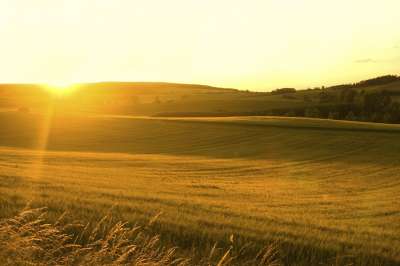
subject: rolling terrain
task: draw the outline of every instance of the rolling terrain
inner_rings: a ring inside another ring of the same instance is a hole
[[[179,252],[204,256],[216,241],[223,246],[229,246],[229,237],[232,233],[240,244],[252,242],[259,246],[272,242],[279,244],[282,261],[287,265],[325,265],[352,263],[356,265],[396,265],[400,263],[400,126],[393,125],[298,118],[269,117],[170,118],[100,115],[45,114],[8,111],[0,113],[0,217],[11,217],[29,202],[36,206],[47,206],[53,218],[67,210],[72,214],[71,219],[94,221],[111,210],[115,218],[132,222],[146,220],[162,212],[154,232],[161,234],[162,243],[179,246]]]
[[[190,84],[139,82],[110,82],[79,84],[73,85],[71,89],[57,93],[46,85],[22,84],[0,84],[0,109],[15,109],[35,111],[44,111],[51,105],[63,112],[72,112],[121,115],[168,116],[242,116],[267,115],[290,116],[302,116],[351,120],[382,122],[383,117],[374,118],[372,113],[376,113],[380,116],[390,111],[390,122],[400,123],[400,77],[389,75],[356,83],[310,89],[297,91],[293,88],[277,89],[271,92],[257,92]],[[391,102],[397,104],[392,110],[388,110],[388,102],[382,105],[378,103],[376,107],[370,102],[372,110],[362,110],[365,100],[365,96],[369,94],[376,94],[384,91],[390,96]],[[318,114],[311,112],[314,108],[318,108]],[[348,117],[350,111],[355,114]]]

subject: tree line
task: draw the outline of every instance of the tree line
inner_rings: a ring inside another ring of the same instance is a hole
[[[343,89],[338,94],[323,91],[318,94],[319,101],[307,107],[274,109],[269,112],[270,115],[295,116],[304,117],[325,118],[343,120],[366,121],[371,122],[400,123],[400,103],[393,100],[393,97],[399,94],[399,92],[388,91],[382,90],[383,91],[366,92],[363,90],[360,91],[355,89]],[[305,101],[310,101],[308,95],[305,95]]]

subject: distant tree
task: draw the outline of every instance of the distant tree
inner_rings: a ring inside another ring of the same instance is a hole
[[[382,108],[381,113],[383,113],[382,117],[382,121],[386,123],[399,123],[400,121],[400,103],[396,102],[392,102],[389,104],[385,105],[383,109]]]
[[[306,94],[306,95],[303,96],[303,100],[306,102],[312,102],[312,100],[311,96]]]
[[[335,111],[331,111],[330,113],[329,111],[328,118],[331,119],[339,119],[340,117],[340,116],[339,112]]]
[[[281,89],[276,89],[272,91],[271,90],[271,94],[275,95],[280,94],[295,93],[296,93],[296,89],[294,88],[279,88]]]
[[[336,100],[336,96],[332,93],[330,93],[326,91],[321,91],[319,94],[319,99],[320,103],[332,102]]]
[[[340,101],[344,103],[350,103],[348,104],[354,103],[355,99],[357,95],[357,91],[353,89],[343,89],[340,94]]]
[[[349,111],[349,113],[347,114],[345,118],[346,120],[350,120],[351,121],[356,120],[356,117],[354,113],[352,112],[354,111]]]
[[[308,107],[305,111],[305,116],[308,117],[318,117],[320,116],[320,112],[317,108],[313,107],[309,108]]]
[[[391,113],[390,112],[386,112],[383,116],[383,122],[386,123],[391,123],[393,122],[393,118]]]
[[[292,117],[296,116],[295,112],[292,110],[288,111],[285,115],[285,116]]]
[[[369,121],[375,122],[379,122],[382,121],[382,115],[378,113],[372,113],[372,115],[370,117]]]
[[[382,92],[377,92],[366,94],[364,96],[363,100],[363,104],[364,110],[371,114],[377,112],[381,112],[391,105],[392,101],[391,97],[388,92],[384,91],[380,91]]]
[[[387,75],[383,76],[375,78],[362,81],[359,82],[353,85],[355,87],[364,87],[373,86],[382,85],[398,81],[400,81],[400,77],[395,75]]]
[[[340,84],[342,85],[337,85],[329,87],[330,89],[337,90],[341,90],[351,88],[354,86],[351,84]]]

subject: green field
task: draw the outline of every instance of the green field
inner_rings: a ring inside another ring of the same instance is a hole
[[[110,211],[117,219],[131,222],[145,221],[162,211],[154,231],[160,234],[162,243],[179,247],[179,253],[200,257],[205,255],[216,241],[222,246],[229,246],[229,236],[233,233],[239,244],[252,242],[259,246],[272,242],[277,243],[282,262],[287,265],[325,265],[352,263],[356,265],[399,265],[400,258],[400,126],[313,119],[259,117],[195,118],[154,118],[119,116],[45,115],[14,112],[1,112],[0,117],[0,212],[1,218],[13,216],[29,202],[36,206],[47,206],[53,218],[68,209],[72,219],[87,221],[95,220]]]

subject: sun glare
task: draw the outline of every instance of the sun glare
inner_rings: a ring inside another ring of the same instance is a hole
[[[54,83],[49,83],[48,86],[49,87],[54,90],[67,90],[73,87],[73,84],[72,83],[64,82],[58,82]]]
[[[73,83],[65,82],[52,82],[50,83],[46,83],[44,86],[46,89],[56,94],[64,94],[71,91],[74,87],[74,85]]]

